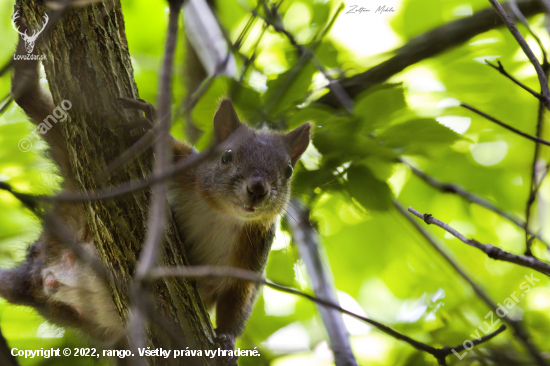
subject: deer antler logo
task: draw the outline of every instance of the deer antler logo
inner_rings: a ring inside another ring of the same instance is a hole
[[[13,23],[12,24],[13,28],[21,35],[25,43],[26,52],[30,54],[33,50],[35,45],[36,40],[39,35],[45,28],[49,19],[47,14],[44,15],[44,23],[42,27],[39,31],[34,31],[32,36],[27,35],[27,30],[25,25],[24,27],[25,29],[23,33],[19,29],[19,25],[17,20],[19,17],[19,9],[13,14],[12,19]]]

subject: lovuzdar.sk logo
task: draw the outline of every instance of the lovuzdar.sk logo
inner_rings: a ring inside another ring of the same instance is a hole
[[[44,55],[40,55],[32,54],[35,46],[35,43],[38,37],[44,30],[48,22],[49,18],[47,14],[44,15],[44,22],[42,28],[38,30],[33,31],[32,35],[28,35],[27,32],[29,31],[24,21],[20,19],[19,9],[12,15],[12,25],[14,29],[22,38],[25,43],[26,55],[14,55],[14,60],[44,60],[46,56]],[[19,29],[23,27],[23,30]]]

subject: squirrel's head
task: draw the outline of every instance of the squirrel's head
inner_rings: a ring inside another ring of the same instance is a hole
[[[308,146],[310,139],[310,124],[306,123],[285,134],[272,131],[253,130],[240,121],[230,100],[223,100],[214,117],[215,142],[221,147],[222,154],[197,167],[199,188],[201,194],[211,206],[241,219],[262,221],[271,219],[284,210],[290,196],[290,183],[295,165]]]

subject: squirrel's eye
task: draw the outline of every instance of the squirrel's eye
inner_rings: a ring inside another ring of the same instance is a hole
[[[285,170],[285,177],[288,179],[292,176],[293,172],[293,167],[289,164],[288,164]]]
[[[222,155],[221,159],[223,164],[227,164],[232,161],[232,158],[233,152],[231,149],[227,149]]]

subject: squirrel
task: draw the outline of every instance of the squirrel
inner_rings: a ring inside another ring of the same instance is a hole
[[[240,120],[230,100],[223,99],[214,117],[214,143],[222,147],[223,153],[206,161],[194,168],[183,171],[169,181],[168,202],[173,213],[190,265],[228,266],[250,270],[261,273],[265,267],[275,232],[275,225],[290,199],[290,184],[294,167],[310,143],[310,123],[306,123],[287,133],[252,129]],[[12,303],[32,306],[47,319],[62,326],[74,327],[95,339],[118,339],[124,334],[123,326],[105,281],[97,275],[89,264],[81,260],[62,240],[51,226],[44,225],[40,238],[29,247],[26,260],[15,269],[0,271],[0,295]],[[216,310],[216,335],[234,348],[236,338],[243,332],[258,292],[258,285],[253,282],[228,278],[198,278],[197,283],[202,299],[207,306]],[[40,125],[55,108],[51,95],[39,87],[39,61],[18,60],[14,64],[12,83],[12,96],[34,124]],[[55,216],[76,234],[76,239],[84,252],[91,257],[98,257],[82,208],[77,204],[59,204],[53,208]],[[43,137],[50,147],[51,155],[64,179],[63,189],[76,191],[76,187],[60,125],[54,124]],[[196,154],[196,150],[186,143],[172,138],[174,162]],[[121,98],[123,107],[144,110],[152,106],[139,100]],[[22,31],[27,28],[23,17],[15,21]],[[17,52],[24,52],[24,43],[20,39]]]

